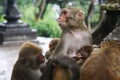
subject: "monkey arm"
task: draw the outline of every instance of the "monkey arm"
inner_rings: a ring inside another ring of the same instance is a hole
[[[61,55],[57,55],[57,56],[51,59],[50,61],[51,62],[47,64],[45,71],[41,77],[40,80],[78,80],[80,76],[80,73],[79,66],[74,59],[71,58],[67,56]],[[71,74],[72,72],[72,76]]]
[[[54,53],[53,51],[53,56],[60,55],[60,54],[67,55],[67,52],[68,48],[66,43],[67,43],[65,39],[61,40],[60,41],[56,47]]]

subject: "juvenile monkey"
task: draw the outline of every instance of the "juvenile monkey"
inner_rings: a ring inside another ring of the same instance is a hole
[[[50,41],[49,45],[49,49],[45,54],[46,59],[49,59],[53,53],[53,52],[55,49],[60,39],[58,38],[54,38]]]
[[[19,53],[19,55],[18,59],[15,64],[12,72],[11,80],[39,80],[39,78],[40,78],[42,74],[40,70],[40,66],[43,62],[44,64],[45,59],[43,55],[42,54],[42,48],[35,44],[36,43],[29,42],[25,42],[21,47]]]
[[[68,55],[70,57],[75,57],[77,52],[81,47],[86,46],[84,45],[91,46],[92,44],[92,38],[90,33],[86,27],[86,25],[84,23],[84,12],[76,8],[66,8],[62,9],[60,16],[58,19],[58,23],[62,31],[62,34],[59,42],[54,52],[53,57],[60,54],[64,55]]]
[[[86,60],[91,54],[93,50],[94,49],[90,46],[86,46],[82,47],[76,54],[76,57],[74,57],[79,65],[81,67]]]

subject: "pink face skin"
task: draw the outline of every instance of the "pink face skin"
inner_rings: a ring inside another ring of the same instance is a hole
[[[65,9],[62,10],[61,13],[60,17],[58,19],[58,23],[60,27],[62,27],[66,25],[66,21],[70,14],[70,10],[65,8]]]

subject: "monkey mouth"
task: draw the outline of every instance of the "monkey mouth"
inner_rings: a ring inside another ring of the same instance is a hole
[[[66,24],[62,21],[59,21],[58,24],[61,28],[62,27]]]
[[[63,21],[58,19],[57,22],[58,20],[58,24],[62,24],[63,22]]]
[[[62,24],[63,22],[62,21],[58,21],[58,24]]]
[[[44,63],[45,61],[45,57],[41,54],[40,53],[37,57],[37,59],[40,63]]]
[[[42,54],[41,57],[41,63],[45,62],[45,58]]]

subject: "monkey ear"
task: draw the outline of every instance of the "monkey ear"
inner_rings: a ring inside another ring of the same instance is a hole
[[[77,14],[78,19],[81,19],[79,20],[84,19],[84,12],[83,11],[79,11]]]

